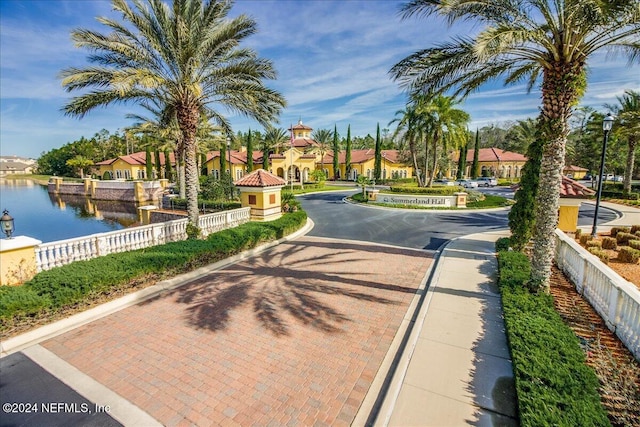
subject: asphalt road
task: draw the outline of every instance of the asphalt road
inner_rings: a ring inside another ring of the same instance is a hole
[[[344,197],[354,193],[354,191],[318,193],[298,197],[303,207],[316,225],[309,234],[314,236],[366,241],[420,249],[436,250],[453,238],[482,231],[487,231],[507,228],[507,211],[477,212],[449,211],[444,210],[438,211],[390,209],[357,205],[344,202]]]
[[[420,249],[436,250],[453,238],[475,233],[508,228],[508,210],[466,211],[390,209],[350,204],[342,200],[347,196],[353,194],[355,190],[351,191],[309,194],[298,198],[316,226],[309,234],[314,236],[367,241]],[[579,213],[578,225],[592,225],[594,209],[592,205],[583,204]],[[616,218],[616,214],[608,209],[601,208],[599,214],[599,223],[610,221]],[[482,190],[508,197],[510,189],[496,187]]]

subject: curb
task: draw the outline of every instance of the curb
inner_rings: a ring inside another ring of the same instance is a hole
[[[411,347],[411,354],[415,345],[426,314],[426,307],[422,315],[427,296],[431,294],[430,290],[432,283],[439,275],[441,254],[451,241],[443,245],[434,252],[434,261],[427,271],[410,304],[372,383],[351,425],[373,426],[386,406],[385,402],[392,386],[396,380],[396,374],[400,369],[404,373],[409,366],[404,366],[406,349]],[[419,325],[416,332],[416,324]]]
[[[432,299],[440,278],[442,266],[442,262],[446,257],[446,252],[451,244],[458,240],[468,238],[478,234],[496,234],[496,231],[485,233],[475,233],[454,238],[438,249],[438,256],[428,280],[428,284],[425,294],[419,303],[418,311],[414,316],[410,330],[405,333],[409,334],[405,339],[404,345],[398,349],[398,353],[396,356],[396,363],[389,375],[387,387],[378,399],[379,406],[373,408],[375,412],[372,412],[366,424],[368,426],[388,426],[402,388],[405,377],[412,359],[414,351],[419,339],[430,305]]]
[[[19,335],[0,342],[0,358],[34,345],[121,310],[148,300],[157,296],[166,291],[175,289],[210,273],[260,253],[281,243],[295,239],[304,235],[313,229],[315,223],[308,217],[305,226],[291,234],[275,241],[264,244],[217,262],[157,283],[153,285],[90,309]]]

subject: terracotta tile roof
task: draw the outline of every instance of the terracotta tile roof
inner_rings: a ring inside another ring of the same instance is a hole
[[[529,159],[521,154],[507,151],[497,148],[480,148],[478,155],[478,162],[501,162],[520,161],[525,162]],[[467,150],[467,164],[472,164],[474,157],[474,149]],[[455,161],[458,161],[459,153],[455,153]]]
[[[364,149],[362,150],[352,150],[351,155],[351,163],[354,164],[362,163],[375,158],[375,149]],[[399,150],[382,150],[381,156],[388,161],[394,163],[401,163],[399,159]],[[333,152],[325,154],[323,161],[326,165],[332,163],[333,159]],[[340,164],[345,164],[346,153],[344,150],[339,153],[338,158]]]
[[[234,185],[241,187],[264,187],[279,186],[286,185],[285,181],[279,177],[268,172],[263,169],[259,169],[253,172],[234,182]]]
[[[292,126],[289,130],[293,129],[294,130],[311,130],[314,129],[310,127],[303,124],[302,123],[300,120],[297,124]]]
[[[295,138],[293,144],[294,147],[298,148],[317,147],[319,144],[314,140],[310,138]],[[288,141],[286,145],[288,149],[290,143]]]
[[[563,175],[560,190],[560,196],[568,198],[585,198],[594,195],[595,191]]]
[[[95,163],[96,166],[103,165],[109,165],[120,159],[128,164],[133,165],[146,165],[146,151],[141,151],[126,155],[120,156],[116,158],[110,159]],[[165,157],[164,152],[160,151],[160,161],[161,165],[165,165]],[[175,164],[174,154],[170,151],[169,158],[172,164]],[[155,165],[155,155],[152,150],[152,161]]]
[[[231,152],[225,154],[225,159],[228,163],[230,157],[232,164],[247,164],[248,152],[244,151],[231,150]],[[207,153],[207,161],[220,157],[220,151],[219,150],[215,151]],[[262,160],[262,151],[254,151],[253,156],[254,164],[257,162]]]

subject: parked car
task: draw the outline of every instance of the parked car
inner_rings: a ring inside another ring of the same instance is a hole
[[[480,177],[476,179],[478,186],[489,187],[493,187],[497,185],[497,179],[492,177]]]
[[[615,175],[617,176],[614,176],[613,181],[616,182],[622,182],[624,181],[624,177],[619,175]]]
[[[454,184],[454,182],[449,180],[446,178],[440,178],[442,179],[437,179],[436,178],[435,183],[447,186],[453,186]]]
[[[478,182],[466,179],[464,179],[456,181],[456,184],[465,188],[477,188],[478,186]]]

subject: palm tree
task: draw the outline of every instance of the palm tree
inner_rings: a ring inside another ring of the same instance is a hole
[[[417,146],[424,138],[425,129],[423,117],[420,110],[420,106],[423,101],[423,97],[418,94],[413,94],[411,97],[404,110],[398,110],[395,114],[396,118],[390,121],[389,126],[395,122],[398,123],[393,135],[393,139],[401,135],[401,141],[406,141],[408,146],[413,165],[417,175],[418,186],[422,187],[424,184],[423,175],[419,173],[418,161]]]
[[[269,164],[269,151],[275,150],[278,154],[282,145],[289,141],[288,132],[282,128],[277,128],[271,125],[267,125],[265,128],[265,134],[262,143],[263,161],[262,165],[263,169],[268,170]]]
[[[171,6],[158,0],[136,1],[132,9],[125,0],[112,0],[113,9],[122,16],[122,21],[100,17],[100,22],[112,31],[106,35],[87,29],[73,30],[72,37],[77,46],[92,51],[89,60],[96,65],[83,68],[69,68],[62,71],[63,85],[67,91],[94,89],[72,99],[63,109],[66,114],[81,117],[94,108],[118,102],[141,102],[151,99],[161,99],[163,104],[173,108],[181,135],[185,158],[186,192],[188,217],[191,226],[198,226],[197,190],[198,174],[196,159],[196,134],[202,113],[210,118],[228,134],[232,133],[229,121],[212,107],[223,106],[230,110],[255,119],[264,125],[276,119],[285,102],[279,93],[264,86],[262,80],[275,78],[276,74],[271,62],[261,58],[251,49],[239,47],[239,43],[256,32],[256,22],[244,15],[227,18],[233,2],[224,0],[175,0]]]
[[[437,95],[432,98],[426,100],[420,104],[419,111],[422,114],[426,129],[429,133],[431,143],[429,150],[431,154],[431,164],[429,168],[431,172],[426,186],[431,187],[437,170],[438,147],[444,147],[446,152],[446,144],[447,140],[452,143],[452,148],[456,148],[467,139],[466,127],[470,118],[469,114],[462,110],[453,107],[460,102],[451,97],[441,95]],[[449,138],[444,138],[446,134]]]
[[[636,147],[640,138],[640,93],[632,90],[626,90],[623,96],[617,98],[619,105],[606,105],[617,117],[618,125],[615,130],[619,137],[627,140],[627,150],[626,163],[623,186],[625,192],[631,192],[631,181],[634,170],[635,156]]]
[[[312,137],[317,143],[320,151],[321,161],[321,169],[324,174],[324,157],[327,151],[329,150],[332,138],[333,138],[333,131],[326,129],[318,129],[313,132]]]
[[[636,0],[412,0],[402,6],[403,17],[441,15],[451,23],[463,20],[476,20],[486,26],[474,36],[460,36],[451,41],[415,53],[402,60],[390,70],[394,78],[411,91],[442,92],[454,88],[454,94],[468,95],[485,83],[503,76],[508,85],[526,80],[529,90],[541,79],[542,105],[539,123],[545,143],[541,165],[539,189],[536,198],[537,202],[531,284],[533,288],[548,291],[552,260],[555,247],[555,229],[557,224],[559,195],[571,110],[578,102],[586,88],[587,62],[594,53],[608,47],[616,48],[628,54],[630,61],[640,61],[640,3]]]

